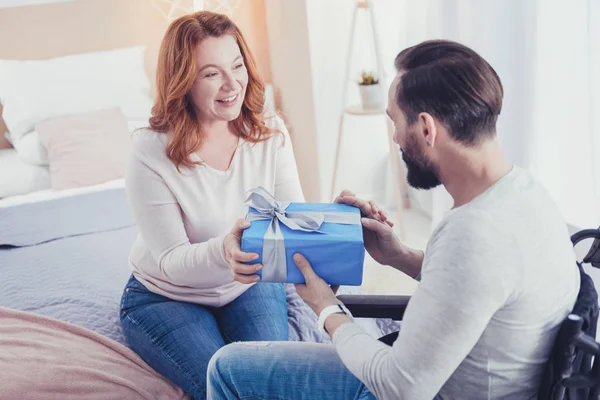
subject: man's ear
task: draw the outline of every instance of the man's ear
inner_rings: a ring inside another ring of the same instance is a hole
[[[420,113],[418,119],[419,121],[420,133],[427,147],[433,147],[435,146],[438,134],[436,123],[432,115],[428,113]]]

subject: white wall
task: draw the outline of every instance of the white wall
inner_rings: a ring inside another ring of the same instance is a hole
[[[320,180],[321,200],[326,201],[331,200],[329,196],[333,174],[336,141],[342,107],[342,96],[351,23],[354,2],[346,0],[307,0],[313,90],[315,97],[318,152],[320,167]],[[346,116],[336,194],[344,188],[350,189],[363,196],[384,202],[389,189],[388,199],[392,199],[391,185],[388,184],[389,176],[387,132],[385,116],[371,117]],[[375,69],[375,57],[365,12],[360,12],[358,18],[358,28],[355,32],[354,48],[351,64],[351,78],[352,82],[348,82],[348,104],[359,104],[359,97],[356,82],[361,69]],[[389,48],[397,49],[397,31],[393,25],[379,26],[382,48],[385,48],[384,54],[389,54]],[[384,59],[388,71],[393,71],[393,59],[388,56]],[[394,0],[378,0],[378,3],[394,8]]]
[[[317,156],[317,148],[315,102],[312,83],[313,79],[311,65],[311,57],[309,43],[306,4],[304,0],[283,1],[277,0],[266,0],[265,5],[268,37],[271,59],[272,82],[275,87],[277,102],[280,106],[292,138],[302,186],[307,201],[320,201],[321,197],[319,182],[319,160]]]
[[[353,44],[353,55],[350,65],[350,82],[343,82],[345,71],[354,1],[344,0],[292,0],[284,2],[267,0],[266,5],[274,83],[284,97],[281,101],[286,118],[296,132],[296,151],[305,189],[309,186],[310,198],[319,201],[330,201],[337,135],[343,103],[342,95],[344,84],[348,85],[346,105],[359,103],[357,80],[361,69],[375,69],[375,57],[369,22],[363,10],[359,14]],[[388,209],[394,206],[385,116],[367,117],[346,116],[345,121],[339,170],[335,194],[347,187],[364,197],[373,199]],[[425,33],[435,28],[433,10],[414,6],[409,0],[376,0],[375,12],[386,77],[382,82],[386,91],[395,73],[393,61],[398,52],[409,45],[430,37]],[[413,206],[431,214],[434,193],[410,190]],[[424,24],[414,24],[415,20],[427,21]]]
[[[506,92],[504,108],[498,124],[501,140],[512,150],[508,156],[515,163],[522,164],[527,147],[517,145],[530,127],[526,126],[529,100],[523,87],[529,85],[518,69],[529,67],[518,62],[518,57],[531,50],[528,45],[532,30],[526,17],[531,6],[518,0],[508,0],[500,2],[484,2],[468,0],[431,0],[418,2],[407,0],[376,0],[374,4],[385,68],[388,73],[386,88],[395,73],[392,61],[399,51],[424,40],[441,38],[460,41],[472,47],[492,64],[502,79]],[[320,185],[322,196],[328,195],[332,176],[339,113],[342,108],[343,79],[352,11],[355,3],[345,0],[307,0],[311,61],[316,108],[317,132],[320,166]],[[393,206],[385,126],[379,119],[371,117],[350,117],[346,126],[341,162],[340,187],[346,187],[384,203],[389,209]],[[359,19],[361,29],[355,34],[354,51],[351,67],[355,78],[361,68],[374,67],[374,57],[368,27],[364,19]],[[411,189],[409,193],[414,205],[434,215],[434,220],[441,218],[444,208],[451,204],[443,189],[427,192],[418,192]],[[350,104],[359,102],[357,86],[350,82]],[[441,206],[438,210],[431,210],[434,197]]]
[[[587,61],[582,55],[584,46],[600,46],[600,41],[583,40],[586,30],[573,34],[577,24],[588,26],[590,32],[598,28],[593,22],[600,12],[599,1],[587,0],[570,3],[514,0],[492,1],[468,0],[378,0],[374,2],[384,64],[388,74],[387,85],[394,74],[393,59],[402,49],[428,39],[446,39],[458,41],[472,48],[489,61],[501,78],[505,91],[503,109],[498,122],[498,134],[508,159],[515,164],[532,170],[553,195],[554,199],[563,209],[568,222],[586,221],[578,226],[589,226],[595,217],[588,212],[600,194],[600,185],[590,185],[593,175],[600,176],[600,162],[589,163],[590,140],[579,140],[578,147],[573,145],[576,129],[568,129],[572,114],[583,118],[600,105],[592,96],[580,96],[581,106],[562,95],[573,90],[555,93],[555,88],[568,88],[572,79],[581,84],[590,72],[581,66]],[[354,1],[345,0],[289,0],[283,8],[296,8],[297,15],[287,14],[289,19],[284,23],[308,31],[308,40],[303,36],[299,47],[292,43],[290,52],[294,65],[287,59],[287,74],[294,76],[282,90],[301,91],[304,97],[291,100],[302,109],[310,109],[304,133],[310,135],[310,149],[316,156],[319,200],[329,200],[339,119],[343,106],[341,95],[345,84],[349,84],[348,103],[359,103],[358,90],[356,82],[343,82]],[[384,118],[349,116],[346,120],[337,189],[347,188],[381,203],[388,209],[393,206]],[[351,78],[355,81],[360,70],[374,67],[374,57],[367,22],[363,17],[355,35]],[[434,225],[453,203],[442,187],[430,192],[410,192],[413,205],[420,206],[433,215]],[[577,79],[569,73],[569,57],[565,54],[566,44],[558,52],[553,42],[563,33],[551,29],[552,21],[559,21],[562,12],[568,14],[564,19],[571,24],[569,40],[576,44]],[[565,190],[577,170],[586,159],[585,173],[572,190]],[[548,64],[561,73],[548,77]],[[590,49],[589,58],[598,60],[598,53]],[[589,78],[590,87],[597,87],[600,81]],[[287,107],[288,113],[302,113],[295,108]],[[589,11],[589,23],[581,16]],[[279,2],[270,0],[267,9]],[[550,141],[547,133],[553,133],[554,139]],[[585,195],[580,197],[581,189],[586,189]],[[570,123],[573,128],[584,124]],[[572,111],[560,113],[563,107]],[[570,158],[565,169],[566,155]],[[273,59],[279,55],[273,50]]]

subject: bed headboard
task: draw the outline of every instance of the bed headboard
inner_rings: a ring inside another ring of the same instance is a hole
[[[153,87],[158,51],[161,40],[168,26],[168,22],[154,6],[152,0],[73,0],[71,1],[18,7],[0,8],[0,59],[16,59],[23,60],[44,59],[79,53],[112,49],[125,46],[146,45],[146,70]],[[260,70],[267,82],[271,82],[271,67],[265,15],[265,0],[244,0],[238,4],[231,17],[242,31],[254,55]],[[2,107],[0,104],[0,148],[3,148],[3,137],[6,127],[2,119]],[[192,9],[195,0],[182,0],[181,10]],[[223,12],[211,2],[205,1],[205,8],[212,11]]]
[[[125,46],[146,45],[146,71],[153,84],[159,44],[169,23],[152,4],[150,0],[81,0],[75,1],[10,8],[0,8],[0,59],[17,59],[22,60],[45,59],[72,54],[112,49]],[[0,117],[0,137],[6,130],[4,123]],[[3,110],[0,104],[0,116]]]

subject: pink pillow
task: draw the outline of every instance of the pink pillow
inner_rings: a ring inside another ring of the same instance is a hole
[[[35,125],[35,129],[39,134],[40,140],[47,149],[53,190],[60,190],[97,184],[124,177],[126,159],[128,154],[131,138],[126,119],[119,108],[115,108],[51,119],[44,121]]]

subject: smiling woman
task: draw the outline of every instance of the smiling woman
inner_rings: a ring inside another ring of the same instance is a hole
[[[160,49],[157,71],[157,99],[149,126],[158,133],[172,132],[167,151],[169,157],[176,165],[190,167],[201,162],[190,159],[190,155],[199,149],[210,133],[213,122],[223,119],[231,123],[234,135],[253,142],[261,141],[271,136],[275,131],[266,127],[263,122],[265,84],[257,69],[256,64],[245,40],[236,25],[224,15],[208,12],[201,12],[178,18],[168,29]],[[226,100],[239,93],[241,97],[227,107],[216,100]],[[188,42],[180,43],[180,36],[184,36]]]
[[[255,260],[257,255],[240,251],[241,233],[249,224],[241,219],[246,213],[245,199],[249,189],[260,185],[272,192],[279,201],[304,201],[288,132],[279,117],[265,113],[265,86],[243,36],[236,25],[224,15],[203,11],[179,18],[170,25],[163,40],[159,54],[156,87],[157,94],[149,127],[133,134],[132,151],[126,176],[126,188],[134,217],[140,232],[130,255],[130,267],[133,273],[123,294],[121,316],[124,333],[133,349],[150,365],[197,399],[206,398],[206,376],[209,359],[221,346],[234,341],[288,340],[287,309],[284,287],[280,284],[257,284],[257,265],[248,266],[242,262]]]

